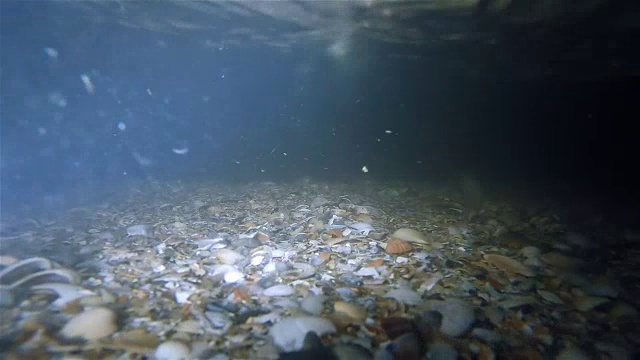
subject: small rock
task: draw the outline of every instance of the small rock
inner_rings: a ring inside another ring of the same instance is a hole
[[[296,351],[302,349],[305,337],[308,332],[315,332],[319,337],[327,334],[336,333],[336,328],[332,322],[324,318],[309,316],[291,317],[283,319],[277,323],[270,329],[269,333],[272,338],[275,345],[283,351]]]
[[[307,296],[301,301],[301,305],[302,309],[306,311],[312,315],[319,316],[324,309],[324,303],[327,298],[325,295],[314,295],[312,294]]]
[[[416,292],[411,289],[407,288],[400,288],[394,289],[389,291],[384,297],[387,298],[391,298],[396,300],[401,303],[408,305],[418,305],[422,300],[421,296]]]
[[[574,299],[574,305],[577,310],[582,312],[586,312],[590,311],[594,308],[610,301],[610,299],[602,297],[588,296],[579,296]]]
[[[596,243],[584,235],[572,232],[567,233],[567,242],[570,244],[583,248],[587,249],[591,249],[596,247]]]
[[[94,341],[108,336],[117,331],[117,326],[116,322],[117,318],[116,313],[109,309],[105,308],[93,308],[76,315],[67,322],[61,331],[61,335],[68,338],[74,338],[79,337],[90,341]]]
[[[152,227],[148,225],[144,225],[140,224],[142,225],[135,225],[127,227],[126,232],[127,230],[127,235],[132,236],[143,236],[147,237],[151,235],[152,231]]]
[[[313,199],[311,204],[311,208],[317,208],[324,205],[328,204],[329,202],[330,201],[323,197],[317,197]]]
[[[166,341],[158,346],[154,354],[157,360],[188,360],[191,352],[190,348],[185,344],[181,342],[177,341]]]
[[[231,320],[229,316],[225,313],[218,312],[214,311],[206,311],[205,316],[211,326],[215,329],[225,329],[231,324]]]
[[[268,288],[264,290],[263,294],[266,296],[272,297],[283,296],[288,296],[292,295],[296,293],[295,289],[292,286],[283,284],[278,284],[280,285],[275,285]]]
[[[244,275],[242,272],[233,270],[225,273],[223,278],[225,283],[229,284],[234,283],[240,282],[244,279]]]
[[[376,269],[372,267],[362,267],[361,269],[355,272],[354,271],[354,275],[365,277],[370,276],[374,278],[378,278],[380,275]]]
[[[332,348],[334,356],[339,360],[371,360],[372,356],[370,352],[365,348],[359,345],[355,344],[338,344]],[[327,360],[326,358],[322,360]]]
[[[366,309],[358,304],[352,302],[338,301],[334,304],[334,311],[337,313],[342,314],[356,320],[360,321],[364,321],[367,316],[367,312]]]
[[[431,360],[457,360],[458,356],[457,351],[450,345],[446,343],[442,342],[436,342],[430,345],[427,355],[427,358]]]
[[[232,265],[244,260],[245,256],[233,250],[229,249],[219,249],[213,253],[215,258],[223,264]]]
[[[528,259],[535,258],[539,257],[541,253],[540,249],[534,246],[525,246],[520,252],[520,254],[524,257]]]
[[[349,225],[349,228],[354,229],[357,234],[361,234],[367,236],[368,236],[370,232],[374,230],[373,226],[369,223],[359,222],[360,223],[356,223]]]
[[[483,342],[495,345],[502,342],[502,337],[496,332],[492,330],[481,328],[474,328],[471,333],[473,337],[483,341]]]
[[[455,299],[447,299],[449,300],[439,301],[435,300],[426,302],[425,305],[427,311],[438,311],[442,316],[442,323],[440,329],[446,335],[454,337],[461,336],[469,330],[475,321],[475,315],[473,306],[463,300]]]
[[[5,287],[0,287],[0,308],[8,308],[13,306],[15,300],[12,292],[9,288]]]
[[[409,242],[417,243],[422,244],[428,244],[428,241],[425,235],[418,231],[413,229],[405,228],[400,228],[394,232],[391,236],[391,238],[397,239]]]
[[[590,360],[591,358],[586,352],[574,345],[569,345],[560,352],[555,359],[558,360]]]
[[[508,257],[496,254],[487,254],[483,256],[485,260],[493,265],[497,268],[501,270],[509,273],[518,274],[528,277],[536,276],[532,270],[516,260]]]
[[[541,257],[544,262],[558,269],[563,270],[570,271],[580,269],[585,263],[580,259],[572,257],[556,252],[549,252],[542,255]]]

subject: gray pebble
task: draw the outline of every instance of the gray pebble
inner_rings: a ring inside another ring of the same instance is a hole
[[[430,347],[427,354],[427,359],[434,360],[457,360],[458,356],[457,352],[453,347],[446,343],[440,342],[434,342]]]

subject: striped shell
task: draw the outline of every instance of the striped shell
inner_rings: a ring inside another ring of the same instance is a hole
[[[413,247],[409,242],[402,240],[394,238],[391,238],[387,243],[385,251],[389,254],[402,254],[410,252],[413,250]]]

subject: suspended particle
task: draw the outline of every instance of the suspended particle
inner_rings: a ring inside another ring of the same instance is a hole
[[[46,47],[44,50],[45,54],[49,57],[54,59],[58,57],[58,51],[55,49],[50,47]]]
[[[172,148],[172,151],[176,154],[180,155],[184,155],[188,153],[189,151],[190,150],[186,147],[182,147],[184,148]]]
[[[367,166],[363,166],[361,170],[363,173],[368,173],[369,170],[368,170]]]
[[[92,95],[95,93],[95,87],[90,77],[86,74],[81,74],[81,79],[85,87],[86,92]]]

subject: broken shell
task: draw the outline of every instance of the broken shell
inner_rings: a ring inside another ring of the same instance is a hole
[[[391,236],[391,238],[407,241],[408,242],[424,244],[428,244],[426,236],[420,232],[416,230],[407,228],[400,228],[394,232]]]
[[[292,280],[297,280],[304,279],[308,278],[312,276],[316,273],[316,268],[310,264],[302,263],[293,263],[292,266],[295,269],[282,273],[281,276],[283,279]]]
[[[390,254],[401,254],[410,252],[413,250],[413,246],[408,242],[403,240],[393,238],[388,241],[386,246],[385,251]]]
[[[46,283],[33,286],[30,288],[35,292],[47,292],[54,293],[59,297],[52,304],[57,307],[62,307],[80,298],[97,295],[93,292],[76,285],[61,283]]]
[[[223,264],[232,265],[241,261],[245,259],[244,255],[243,255],[233,250],[227,249],[219,249],[214,252],[215,258]]]
[[[12,285],[25,277],[41,271],[52,269],[53,267],[52,263],[47,259],[39,257],[35,257],[20,261],[0,271],[0,284],[5,285]]]
[[[53,283],[76,284],[80,283],[80,278],[76,273],[66,269],[53,269],[38,272],[25,277],[18,281],[12,284],[12,288],[28,288],[40,284]]]
[[[524,265],[518,261],[508,257],[496,254],[485,254],[484,257],[485,260],[493,265],[497,268],[503,271],[514,274],[519,274],[528,277],[532,277],[536,274],[529,268]]]
[[[267,242],[270,238],[268,234],[259,231],[255,233],[254,238],[255,239],[263,243]]]

